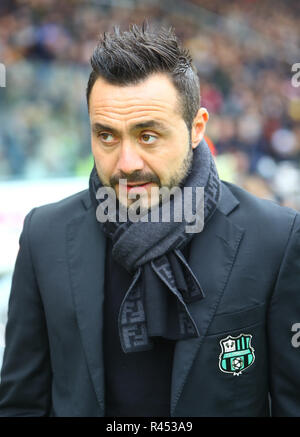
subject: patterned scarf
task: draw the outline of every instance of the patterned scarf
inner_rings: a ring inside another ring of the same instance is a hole
[[[149,218],[148,222],[141,221],[133,222],[129,220],[122,222],[118,220],[118,214],[116,221],[108,221],[99,224],[106,236],[112,240],[112,257],[134,275],[133,279],[120,307],[118,323],[121,346],[125,353],[148,350],[153,347],[152,337],[162,337],[173,340],[178,340],[200,336],[197,327],[186,305],[203,298],[204,294],[198,281],[180,250],[189,243],[194,234],[186,232],[186,226],[191,224],[184,219],[176,222],[171,212],[170,222],[163,222],[160,215],[160,222],[151,222],[149,209],[148,214]],[[220,198],[221,185],[213,157],[204,139],[193,151],[193,159],[190,172],[182,183],[180,188],[191,187],[193,213],[196,213],[196,187],[204,187],[204,227],[215,211]],[[92,201],[96,208],[101,207],[103,200],[96,200],[97,190],[102,186],[94,166],[90,178],[90,193]],[[178,199],[175,195],[170,201],[171,211],[176,211]],[[185,193],[182,189],[183,194],[181,200],[183,205]],[[156,207],[161,211],[161,204]]]

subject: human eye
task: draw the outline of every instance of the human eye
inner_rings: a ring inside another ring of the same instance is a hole
[[[152,144],[156,142],[158,138],[157,136],[149,133],[144,133],[141,135],[141,139],[144,144]]]
[[[101,139],[102,142],[106,144],[110,144],[116,142],[116,138],[112,133],[108,132],[99,132],[97,136]]]

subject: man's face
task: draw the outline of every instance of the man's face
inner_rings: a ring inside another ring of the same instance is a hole
[[[147,206],[150,206],[151,196],[151,188],[163,186],[169,187],[176,186],[184,179],[190,167],[192,160],[192,147],[196,147],[198,139],[191,141],[187,127],[183,119],[178,102],[178,92],[166,74],[153,74],[137,85],[129,85],[125,86],[113,85],[98,77],[90,94],[89,108],[92,134],[92,149],[98,174],[103,184],[114,188],[117,196],[120,200],[120,188],[119,179],[127,179],[127,202],[128,206],[135,201],[128,198],[129,193],[133,195],[138,194],[142,187],[147,192]]]

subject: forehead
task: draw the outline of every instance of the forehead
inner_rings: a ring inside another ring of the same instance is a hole
[[[179,110],[178,93],[172,82],[167,75],[162,73],[152,75],[137,84],[121,86],[109,83],[102,78],[98,78],[95,83],[90,94],[89,107],[90,115],[92,119],[102,116],[118,120],[124,120],[128,121],[131,119],[141,118],[151,116],[155,118],[164,118],[168,120],[170,115],[179,117]]]

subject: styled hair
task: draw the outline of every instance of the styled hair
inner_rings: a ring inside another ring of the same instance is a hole
[[[91,58],[92,71],[89,77],[86,93],[88,107],[90,94],[94,84],[99,77],[112,84],[123,85],[137,84],[153,73],[166,73],[179,93],[179,109],[189,130],[200,106],[200,87],[197,73],[188,50],[180,45],[172,28],[162,28],[157,31],[150,30],[145,23],[141,26],[131,25],[128,31],[122,31],[116,26],[112,33],[104,33],[96,47]]]

